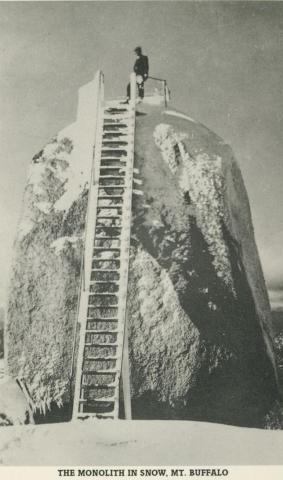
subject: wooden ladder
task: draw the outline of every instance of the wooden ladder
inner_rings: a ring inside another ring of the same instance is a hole
[[[89,417],[117,419],[119,415],[119,387],[123,362],[123,351],[127,350],[126,321],[126,310],[128,278],[133,180],[135,117],[135,78],[131,76],[131,86],[132,98],[129,104],[121,105],[118,100],[104,102],[103,74],[101,74],[100,86],[97,105],[97,114],[95,148],[91,185],[89,194],[84,259],[84,282],[81,290],[79,310],[80,338],[77,364],[73,410],[73,419]],[[123,378],[124,396],[126,388],[129,397],[129,379]],[[126,417],[130,416],[129,400],[125,402]],[[127,367],[124,356],[125,373]]]

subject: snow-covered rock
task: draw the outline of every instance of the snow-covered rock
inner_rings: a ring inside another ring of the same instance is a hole
[[[135,177],[140,195],[134,195],[129,278],[128,310],[132,402],[134,418],[193,419],[249,426],[264,426],[265,417],[278,397],[269,303],[254,236],[247,195],[237,163],[230,148],[217,135],[185,115],[148,105],[140,107],[144,114],[136,116],[135,156]],[[34,158],[26,188],[23,213],[17,241],[13,277],[11,282],[8,323],[8,359],[10,374],[24,376],[35,403],[43,409],[67,401],[70,396],[73,351],[76,352],[76,317],[80,279],[80,270],[90,170],[75,154],[80,137],[74,123],[70,129],[61,133]]]

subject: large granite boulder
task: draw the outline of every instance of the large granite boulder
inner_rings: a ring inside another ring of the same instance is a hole
[[[135,163],[138,195],[134,195],[128,297],[128,320],[133,418],[193,419],[249,426],[264,426],[265,417],[278,397],[269,303],[254,236],[248,199],[239,168],[231,150],[218,136],[185,115],[151,106],[143,106],[136,118]],[[77,154],[76,146],[79,141],[79,133],[75,123],[63,131],[33,158],[25,192],[23,212],[15,245],[15,258],[11,283],[7,329],[8,361],[11,375],[25,378],[34,402],[43,410],[55,403],[59,405],[70,400],[71,390],[72,360],[76,352],[76,320],[89,174],[89,168]]]

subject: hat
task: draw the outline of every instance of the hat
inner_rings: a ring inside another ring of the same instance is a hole
[[[135,52],[140,54],[142,52],[142,48],[139,46],[135,48],[134,51]]]

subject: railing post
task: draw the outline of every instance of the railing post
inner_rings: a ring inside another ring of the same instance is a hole
[[[130,103],[131,105],[135,105],[136,95],[136,75],[133,71],[130,76]]]

